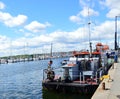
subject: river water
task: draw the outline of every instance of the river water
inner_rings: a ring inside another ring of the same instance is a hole
[[[43,69],[47,68],[47,67],[49,60],[40,60],[38,61],[24,62],[16,63],[0,64],[0,99],[90,99],[91,95],[87,95],[71,94],[66,94],[54,92],[44,91],[42,89],[43,70]],[[53,67],[58,67],[60,66],[60,62],[66,58],[56,58],[58,59],[53,59]]]

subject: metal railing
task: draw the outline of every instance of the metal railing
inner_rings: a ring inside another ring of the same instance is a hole
[[[69,70],[69,74],[71,78],[72,81],[74,81],[74,78],[78,78],[80,79],[76,79],[80,82],[81,84],[81,82],[86,80],[86,77],[87,73],[86,75],[85,72],[91,72],[91,74],[88,74],[89,77],[90,75],[90,78],[95,80],[96,83],[99,83],[100,81],[100,77],[102,77],[104,73],[104,67],[99,68],[97,71],[93,72],[95,71],[85,71],[81,72]],[[57,69],[53,69],[54,73],[55,71],[55,76],[54,80],[57,80],[56,76],[57,78],[58,76],[58,80],[60,76],[62,78],[64,75],[63,76],[64,70],[60,68],[61,69],[57,68]],[[43,72],[43,80],[47,79],[47,72],[46,74],[47,69],[44,69]],[[74,72],[78,72],[78,74],[73,75],[72,73]]]

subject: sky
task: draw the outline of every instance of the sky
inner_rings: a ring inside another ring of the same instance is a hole
[[[52,43],[54,53],[55,52],[70,51],[76,50],[89,49],[89,41],[92,42],[92,45],[94,49],[96,44],[99,42],[109,45],[110,49],[114,49],[114,45],[115,23],[115,16],[119,16],[117,18],[117,25],[118,41],[119,43],[120,20],[119,15],[120,17],[120,0],[14,0],[14,2],[9,0],[1,0],[0,3],[0,56],[8,56],[24,54],[30,54],[43,53],[50,52],[50,48]]]

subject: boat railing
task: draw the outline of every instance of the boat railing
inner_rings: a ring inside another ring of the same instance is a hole
[[[99,83],[99,80],[97,72],[94,74],[93,75],[92,71],[87,71],[92,73],[86,74],[80,72],[80,83],[87,82],[85,81],[89,80],[93,82]],[[90,78],[86,80],[85,78],[86,76],[90,76]]]
[[[97,84],[100,80],[100,78],[103,74],[104,68],[103,67],[99,69],[100,70],[93,72],[95,71],[88,71],[80,72],[77,74],[73,75],[73,72],[77,72],[79,71],[75,71],[69,70],[70,79],[73,81],[74,81],[74,77],[79,79],[77,79],[78,83],[79,81],[80,83],[85,81],[87,79],[84,77],[89,76],[90,76],[90,79],[94,79],[94,80]],[[60,68],[57,68],[52,70],[56,73],[55,74],[54,80],[56,80],[61,79],[61,81],[64,76],[64,69]],[[47,79],[47,69],[44,69],[43,72],[43,80]],[[89,73],[84,73],[87,72]]]
[[[54,71],[56,77],[57,76],[62,76],[63,72],[63,69],[61,68],[52,68],[51,71]],[[47,75],[48,69],[44,69],[43,72],[43,80],[47,79]],[[53,74],[53,76],[54,76],[54,75]]]

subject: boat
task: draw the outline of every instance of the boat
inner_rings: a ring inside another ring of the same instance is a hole
[[[61,68],[55,69],[51,68],[51,66],[50,62],[48,68],[43,70],[43,79],[42,83],[43,89],[52,90],[61,92],[65,92],[87,94],[93,94],[99,85],[101,81],[100,79],[103,75],[107,74],[108,71],[112,64],[114,63],[113,58],[110,57],[110,54],[112,54],[108,52],[109,48],[107,45],[107,47],[105,46],[101,43],[97,43],[96,46],[96,50],[91,53],[89,51],[85,51],[75,52],[74,50],[73,56],[69,58],[69,61],[60,67]]]

